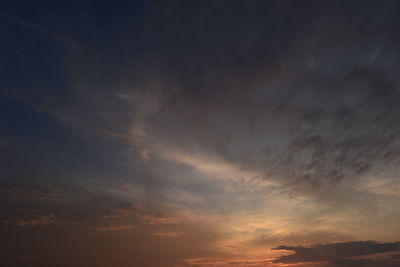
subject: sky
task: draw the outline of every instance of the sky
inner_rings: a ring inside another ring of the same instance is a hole
[[[400,1],[362,0],[189,1],[162,0],[134,1],[56,1],[0,0],[0,265],[14,267],[111,267],[194,267],[198,266],[233,267],[352,267],[391,267],[400,266],[400,78]]]

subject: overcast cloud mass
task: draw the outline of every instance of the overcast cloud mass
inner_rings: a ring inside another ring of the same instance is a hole
[[[0,254],[0,266],[120,267],[143,266],[270,266],[336,267],[351,266],[400,266],[400,179],[400,36],[400,2],[395,0],[271,1],[52,1],[1,0],[0,5]]]

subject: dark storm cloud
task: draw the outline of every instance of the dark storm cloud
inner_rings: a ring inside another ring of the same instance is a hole
[[[341,259],[343,258],[359,256],[363,256],[380,253],[400,251],[400,242],[380,243],[373,241],[355,241],[353,242],[335,243],[329,244],[317,245],[310,247],[303,247],[299,246],[295,247],[285,246],[280,246],[275,249],[278,250],[289,250],[295,252],[294,254],[282,256],[273,261],[276,263],[290,263],[313,262],[333,261],[336,264],[340,264],[353,261],[350,259]],[[360,260],[361,262],[365,261],[367,262],[370,260]]]

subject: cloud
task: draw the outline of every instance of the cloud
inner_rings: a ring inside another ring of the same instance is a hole
[[[98,231],[113,232],[114,232],[130,230],[135,228],[138,226],[132,225],[109,225],[107,226],[92,226],[88,228],[91,229]]]
[[[295,254],[285,255],[273,261],[275,263],[293,263],[312,262],[333,261],[338,260],[340,263],[342,258],[345,258],[359,256],[363,256],[380,253],[400,251],[400,242],[379,243],[374,241],[356,241],[352,242],[348,242],[327,244],[316,245],[309,247],[305,247],[299,246],[295,247],[287,246],[280,246],[274,249],[279,250],[286,250],[293,251]]]
[[[66,201],[70,195],[60,187],[48,185],[30,185],[32,186],[26,185],[28,186],[18,186],[11,188],[7,191],[15,201],[26,201],[43,202],[62,201]]]
[[[8,22],[4,31],[9,70],[17,69],[8,77],[21,77],[25,82],[3,86],[8,93],[23,99],[24,104],[51,115],[45,122],[20,131],[26,134],[19,137],[10,130],[10,140],[26,142],[20,148],[0,139],[0,175],[11,188],[2,203],[1,218],[27,226],[51,225],[53,218],[41,217],[52,214],[70,226],[81,227],[94,235],[129,234],[129,240],[157,240],[162,248],[155,253],[171,252],[162,242],[184,240],[191,244],[203,237],[203,232],[187,225],[215,226],[218,230],[200,243],[211,254],[228,243],[240,247],[243,255],[257,247],[366,239],[387,240],[398,234],[398,195],[397,178],[400,148],[399,61],[398,21],[385,3],[380,10],[369,4],[313,1],[305,3],[274,1],[256,3],[202,1],[198,2],[163,1],[148,4],[145,11],[138,8],[124,8],[132,20],[119,24],[109,23],[110,13],[122,15],[108,10],[99,17],[91,4],[46,5],[44,13],[28,8],[22,13],[32,14],[32,20],[6,9],[0,16]],[[342,257],[387,250],[388,244],[369,241],[331,244],[308,247],[282,246],[278,250],[292,250],[294,254],[278,258],[278,262],[341,259],[334,264],[346,264],[352,260],[365,265],[369,259],[346,259]],[[73,36],[81,36],[104,56],[92,57],[94,53],[76,47]],[[14,186],[19,181],[26,181],[28,176],[37,182],[32,185]],[[56,129],[79,140],[64,142],[64,134],[54,135]],[[232,264],[251,264],[251,259],[232,259]],[[184,257],[190,258],[205,256],[190,250]],[[159,236],[183,232],[175,238],[163,239]],[[72,10],[77,19],[60,17]],[[56,47],[60,41],[74,45],[62,45],[62,53]],[[152,266],[144,260],[130,265]],[[141,10],[144,14],[132,16],[131,10]],[[63,27],[72,31],[66,35],[59,34]],[[63,127],[47,127],[52,120]],[[32,140],[31,132],[44,137]],[[154,248],[146,248],[154,260]],[[51,180],[54,185],[45,185],[44,180]],[[11,119],[10,128],[19,119]],[[147,258],[144,249],[137,252]],[[181,253],[184,244],[174,252]],[[98,16],[100,21],[88,21]]]
[[[180,235],[180,233],[174,232],[152,232],[154,233],[150,233],[154,236],[162,237],[171,238],[176,237]]]
[[[54,215],[44,215],[36,218],[31,219],[27,221],[21,221],[17,222],[18,226],[24,227],[29,226],[46,226],[52,224],[58,224]]]

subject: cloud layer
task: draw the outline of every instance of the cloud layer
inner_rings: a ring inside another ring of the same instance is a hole
[[[198,1],[136,1],[109,4],[90,1],[63,1],[59,3],[33,4],[23,1],[4,1],[0,3],[1,34],[0,101],[0,231],[11,244],[0,244],[8,265],[21,266],[111,266],[277,266],[284,264],[335,266],[390,266],[398,263],[400,232],[398,225],[400,193],[399,172],[400,135],[399,46],[397,13],[400,7],[398,1],[306,1]]]

